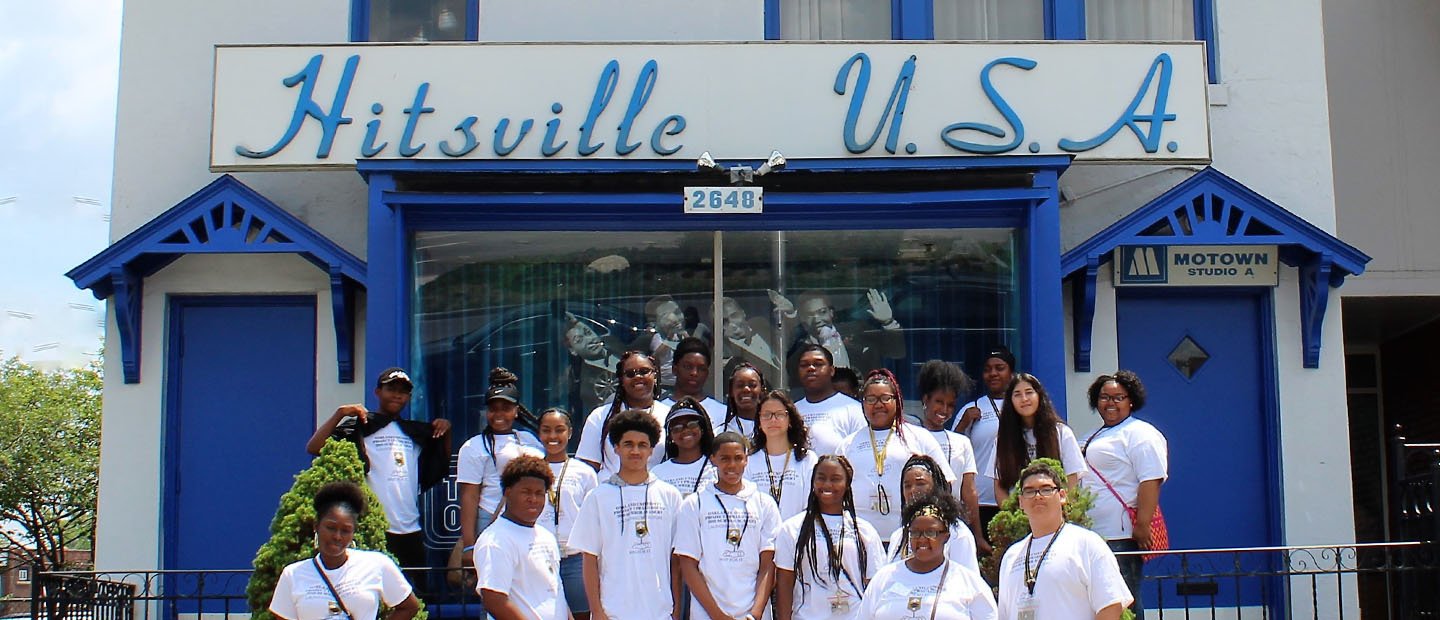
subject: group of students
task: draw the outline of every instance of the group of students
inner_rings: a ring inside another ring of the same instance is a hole
[[[857,399],[835,390],[833,355],[821,345],[806,346],[793,358],[803,399],[769,388],[759,368],[741,362],[728,368],[723,403],[702,393],[711,360],[708,344],[694,338],[681,341],[674,351],[675,388],[670,398],[658,398],[658,364],[642,351],[619,357],[616,396],[586,417],[574,458],[566,454],[573,431],[568,413],[549,408],[538,415],[538,439],[513,427],[521,406],[514,374],[497,368],[487,392],[487,427],[461,447],[457,477],[461,490],[462,554],[473,561],[484,608],[496,619],[668,618],[1026,618],[1117,617],[1134,599],[1104,538],[1077,526],[1065,526],[1061,508],[1086,466],[1073,467],[1075,436],[1059,420],[1037,379],[1014,371],[1014,357],[1002,350],[991,354],[982,373],[986,394],[961,408],[956,402],[970,391],[969,380],[955,364],[927,361],[919,374],[921,425],[906,422],[900,384],[887,369],[872,370],[860,383]],[[978,572],[977,554],[991,553],[983,528],[1011,488],[1018,488],[1034,534],[1010,547],[1001,565],[998,601]],[[448,424],[392,431],[416,444],[411,460],[424,461],[427,447],[448,442]],[[372,450],[374,413],[347,436],[341,423],[321,425],[316,438],[336,430]],[[1066,472],[1025,466],[1037,456],[1061,457]],[[386,408],[387,375],[382,374],[376,393]],[[372,454],[369,483],[376,486],[376,461]]]

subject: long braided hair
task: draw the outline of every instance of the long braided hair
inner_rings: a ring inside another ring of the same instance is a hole
[[[756,426],[758,430],[758,419],[760,402],[766,393],[770,392],[770,387],[766,378],[761,370],[749,362],[741,360],[727,365],[729,371],[726,377],[725,388],[725,402],[727,410],[725,418],[721,426],[722,430],[728,428],[729,423],[737,418],[737,409],[733,394],[735,377],[741,370],[753,370],[760,381],[761,394],[756,399]]]
[[[895,399],[895,415],[891,424],[895,433],[903,442],[907,443],[904,436],[903,397],[902,391],[897,378],[889,369],[879,368],[870,371],[860,388],[863,402],[863,396],[867,388],[872,385],[884,385],[890,388]]]
[[[505,367],[495,367],[489,372],[489,386],[487,393],[500,388],[513,388],[517,386],[519,377]],[[495,433],[489,422],[487,414],[486,424],[481,431],[482,440],[492,463],[498,466],[498,460],[495,451]],[[516,422],[530,418],[532,414],[523,404],[516,401],[517,409]],[[518,432],[512,428],[512,432]]]
[[[620,356],[615,368],[615,391],[608,410],[602,422],[601,437],[606,439],[609,435],[609,427],[612,420],[621,411],[635,408],[627,403],[623,382],[625,365],[628,360],[634,357],[639,357],[648,362],[653,372],[655,382],[651,405],[653,408],[653,400],[660,395],[659,366],[655,359],[645,352],[631,349],[625,352]],[[606,455],[602,445],[600,452],[602,468],[605,464]]]
[[[817,540],[816,531],[818,526],[827,541],[833,541],[840,533],[831,533],[822,516],[819,501],[813,489],[816,472],[827,462],[837,463],[846,474],[846,488],[842,501],[842,523],[848,513],[851,528],[855,533],[860,572],[859,578],[854,581],[858,589],[862,589],[868,578],[869,560],[858,522],[852,488],[855,470],[844,455],[827,454],[819,457],[812,471],[811,491],[796,540],[795,555],[795,570],[797,583],[802,585],[802,604],[808,593],[810,585],[804,578],[805,566],[808,560],[809,572],[823,582],[824,578],[819,568],[816,548]],[[836,555],[833,551],[829,554],[827,570],[831,581],[839,585],[843,570],[843,552]],[[838,546],[843,550],[843,538]]]

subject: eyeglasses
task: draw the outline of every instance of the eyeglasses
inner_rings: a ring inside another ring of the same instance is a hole
[[[1061,489],[1056,486],[1047,486],[1045,487],[1021,489],[1021,495],[1023,498],[1032,499],[1038,496],[1046,497],[1050,497],[1056,494]]]
[[[761,413],[759,417],[762,420],[783,420],[788,419],[788,412],[783,411],[779,412],[775,412]]]
[[[889,394],[882,395],[874,396],[868,395],[863,397],[863,402],[868,405],[871,405],[879,403],[890,404],[896,401],[896,396]]]
[[[1117,395],[1100,394],[1097,398],[1097,402],[1110,402],[1119,403],[1127,400],[1128,396],[1123,394]]]
[[[676,421],[671,423],[668,427],[671,433],[676,433],[685,430],[692,430],[699,429],[701,425],[700,421],[696,419],[692,419],[687,421]]]
[[[641,368],[636,368],[628,369],[622,372],[622,375],[626,378],[632,379],[642,377],[648,377],[656,373],[655,368],[643,367]]]
[[[911,539],[922,539],[935,540],[948,533],[946,530],[911,530],[909,534]]]

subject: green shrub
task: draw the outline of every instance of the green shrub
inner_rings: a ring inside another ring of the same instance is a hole
[[[987,530],[993,550],[991,555],[980,559],[982,574],[991,585],[998,584],[999,566],[1006,550],[1015,542],[1022,539],[1030,533],[1028,517],[1019,506],[1019,480],[1000,507],[1000,511],[988,523]],[[1094,494],[1082,487],[1067,489],[1067,499],[1064,509],[1066,521],[1088,528],[1094,523],[1087,513],[1094,503]],[[1029,464],[1043,464],[1058,473],[1061,480],[1065,479],[1061,462],[1055,459],[1039,458]]]
[[[297,474],[292,488],[281,496],[279,506],[270,526],[271,538],[260,547],[253,562],[253,572],[246,591],[253,620],[275,620],[268,607],[281,572],[289,564],[311,558],[317,553],[314,535],[315,513],[312,499],[323,484],[338,481],[350,481],[360,486],[366,498],[368,510],[356,525],[353,544],[358,548],[387,552],[385,532],[388,528],[388,522],[378,500],[366,483],[364,467],[354,443],[331,438],[324,446],[309,468]],[[419,619],[424,620],[423,607]]]

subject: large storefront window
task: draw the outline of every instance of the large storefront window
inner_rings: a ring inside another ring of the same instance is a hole
[[[919,365],[932,357],[963,362],[999,342],[1019,347],[1016,233],[1009,229],[914,229],[781,232],[419,232],[414,236],[414,348],[418,373],[417,414],[451,418],[461,438],[475,434],[484,425],[480,416],[490,368],[503,365],[519,374],[524,402],[533,412],[552,405],[570,409],[578,426],[588,412],[611,397],[618,355],[629,348],[651,351],[663,367],[661,385],[674,385],[667,355],[679,337],[692,334],[719,343],[710,383],[716,396],[725,363],[742,358],[766,370],[768,381],[782,389],[795,383],[786,373],[788,353],[806,342],[818,342],[835,352],[837,365],[851,367],[861,374],[874,367],[890,367],[909,388]]]

